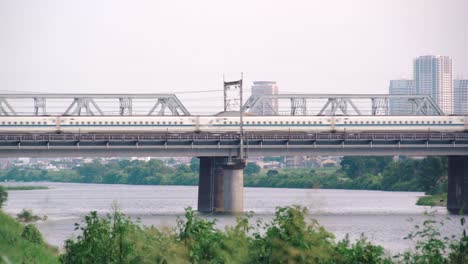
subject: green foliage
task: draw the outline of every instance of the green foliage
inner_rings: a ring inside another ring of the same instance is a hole
[[[7,193],[6,188],[0,185],[0,209],[2,208],[3,204],[7,201],[8,197],[8,191]]]
[[[426,220],[420,225],[415,225],[415,231],[409,234],[405,239],[410,239],[416,242],[415,250],[411,251],[405,252],[402,256],[404,263],[413,264],[425,263],[429,264],[436,263],[445,263],[445,258],[449,242],[449,238],[443,237],[437,227],[438,222],[431,217]]]
[[[82,234],[77,237],[77,240],[67,240],[65,243],[66,254],[62,255],[60,259],[62,263],[131,263],[131,254],[133,250],[132,245],[127,236],[133,229],[137,229],[140,227],[134,224],[126,217],[118,211],[103,217],[99,217],[97,212],[93,211],[89,215],[85,216],[85,226],[76,225],[76,230],[81,230]]]
[[[44,241],[42,235],[35,225],[31,224],[29,224],[25,226],[23,232],[22,231],[21,237],[33,243],[38,244],[44,244]]]
[[[374,245],[367,241],[366,237],[362,236],[355,244],[351,244],[347,235],[343,240],[337,243],[336,248],[336,256],[333,263],[338,264],[358,263],[375,264],[382,264],[393,263],[389,257],[385,255],[384,249],[380,246]]]
[[[24,231],[27,229],[21,224],[8,215],[0,211],[0,263],[3,263],[2,260],[9,260],[10,263],[52,264],[59,263],[57,255],[57,249],[48,246],[43,243],[37,243],[37,238],[42,237],[38,234],[30,235],[35,232],[30,227],[29,231]]]
[[[21,213],[17,214],[17,219],[21,221],[26,223],[29,222],[38,221],[36,220],[41,220],[41,217],[38,216],[33,214],[32,210],[23,209]]]
[[[416,203],[417,205],[426,206],[446,206],[447,204],[447,193],[443,193],[443,194],[432,195],[419,197]]]
[[[43,190],[50,189],[46,186],[8,186],[4,188],[9,191],[13,191],[30,190]]]
[[[256,163],[250,162],[249,162],[244,169],[244,172],[245,174],[251,176],[249,175],[258,174],[260,172],[261,168]]]
[[[381,173],[388,164],[392,161],[392,157],[359,157],[347,156],[342,158],[341,163],[342,168],[350,178],[355,178],[360,176],[366,173],[376,174]]]

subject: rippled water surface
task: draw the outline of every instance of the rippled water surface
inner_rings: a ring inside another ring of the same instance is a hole
[[[370,240],[383,246],[393,253],[404,251],[413,244],[409,241],[402,239],[413,230],[414,225],[420,223],[425,219],[424,212],[436,210],[435,217],[446,223],[440,228],[444,235],[460,234],[459,217],[449,215],[444,207],[430,208],[415,205],[417,198],[424,194],[416,192],[398,192],[302,189],[245,188],[244,201],[244,211],[253,211],[257,217],[267,220],[272,218],[276,206],[299,205],[309,208],[312,217],[316,219],[329,231],[333,232],[339,239],[348,234],[354,239],[364,233]],[[73,223],[81,221],[83,215],[93,210],[108,212],[115,201],[127,215],[140,218],[144,224],[162,226],[175,226],[177,217],[182,216],[185,207],[197,208],[197,186],[147,186],[61,183],[18,183],[14,185],[43,185],[51,188],[47,190],[9,191],[9,199],[5,209],[9,214],[18,214],[23,208],[32,209],[35,214],[48,216],[48,220],[36,223],[49,243],[61,247],[64,241],[75,236]],[[216,216],[219,220],[218,225],[221,227],[235,223],[235,216]]]

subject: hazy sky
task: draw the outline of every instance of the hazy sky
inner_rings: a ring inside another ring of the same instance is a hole
[[[463,74],[468,78],[468,0],[363,0],[281,1],[263,0],[163,1],[69,0],[45,1],[0,0],[0,90],[44,92],[88,92],[165,93],[222,89],[223,74],[236,79],[243,71],[247,85],[256,80],[273,80],[279,82],[280,92],[299,93],[387,93],[389,79],[412,78],[412,59],[418,55],[435,54],[452,56],[454,77]],[[222,104],[222,92],[206,93],[178,94],[182,101],[196,113]]]

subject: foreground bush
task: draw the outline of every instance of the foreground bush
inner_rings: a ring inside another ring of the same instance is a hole
[[[385,257],[383,249],[360,239],[355,245],[346,240],[335,244],[333,235],[327,232],[317,222],[306,220],[307,210],[300,207],[277,208],[274,218],[268,223],[258,222],[254,225],[249,224],[250,216],[239,217],[235,226],[220,230],[215,227],[216,221],[201,218],[190,208],[186,209],[185,218],[178,221],[177,229],[160,229],[153,227],[145,227],[137,222],[133,222],[118,210],[101,218],[95,211],[86,217],[83,226],[76,225],[83,233],[74,240],[68,240],[65,244],[65,252],[60,259],[62,263],[326,263],[391,263]]]

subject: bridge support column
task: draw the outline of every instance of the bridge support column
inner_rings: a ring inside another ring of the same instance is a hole
[[[468,213],[468,156],[448,156],[448,195],[447,208],[451,213],[458,214],[463,211],[464,215]]]
[[[243,212],[243,176],[244,162],[237,162],[233,164],[225,166],[223,171],[224,185],[224,211],[231,213],[239,213]]]
[[[198,211],[206,213],[218,212],[233,213],[243,212],[243,173],[244,163],[238,161],[230,162],[228,164],[228,159],[225,157],[201,157],[200,160],[199,181],[198,200]]]

